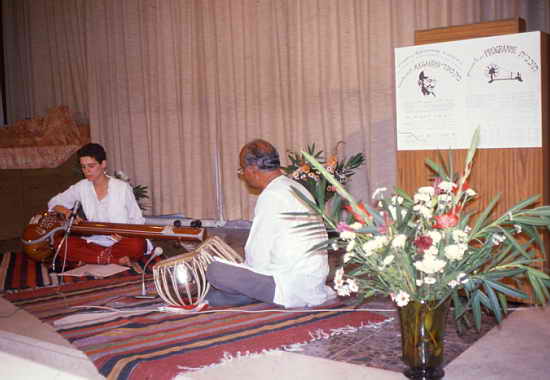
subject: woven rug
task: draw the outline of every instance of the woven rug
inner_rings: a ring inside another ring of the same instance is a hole
[[[19,252],[6,252],[0,256],[0,293],[5,291],[10,292],[43,287],[57,286],[61,283],[66,284],[93,280],[95,277],[87,276],[82,277],[66,276],[58,276],[50,272],[52,268],[48,268],[43,263],[34,261],[21,251]],[[130,269],[128,271],[117,274],[115,277],[123,277],[135,275],[138,273]],[[142,267],[147,259],[145,256],[140,263]],[[148,272],[152,266],[152,263],[148,267]],[[160,259],[155,258],[153,263]]]
[[[89,357],[103,375],[110,379],[171,379],[179,373],[217,364],[229,358],[277,349],[289,349],[296,345],[327,337],[333,334],[348,333],[384,322],[384,317],[367,311],[352,311],[352,307],[343,305],[338,302],[315,309],[288,312],[283,309],[274,309],[266,304],[258,303],[234,309],[212,309],[205,312],[180,314],[159,311],[160,300],[137,299],[131,296],[141,293],[141,278],[119,278],[89,281],[50,288],[45,288],[6,294],[5,298],[57,329],[59,333]],[[152,287],[152,280],[148,277],[148,287]],[[94,310],[91,306],[103,307]]]

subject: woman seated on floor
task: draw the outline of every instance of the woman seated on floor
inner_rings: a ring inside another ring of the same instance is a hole
[[[93,142],[82,147],[77,153],[85,179],[71,186],[65,191],[53,197],[48,203],[48,211],[54,211],[69,218],[76,201],[80,202],[87,220],[94,222],[143,224],[145,220],[135,198],[132,187],[126,182],[106,175],[107,162],[105,149],[100,145]],[[104,235],[82,236],[69,236],[67,240],[59,249],[59,258],[66,259],[69,263],[78,264],[106,264],[113,263],[137,268],[135,262],[143,256],[146,250],[151,251],[151,243],[142,238],[129,238],[115,234],[108,236]],[[56,248],[60,242],[62,237],[58,237],[55,242]],[[80,222],[80,218],[76,217],[76,223]]]

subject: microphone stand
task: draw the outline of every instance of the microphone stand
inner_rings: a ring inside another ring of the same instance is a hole
[[[77,200],[74,204],[72,209],[68,220],[65,224],[66,228],[65,233],[59,244],[56,249],[56,251],[52,263],[52,270],[55,271],[55,263],[61,247],[68,237],[77,215],[79,206],[80,206],[80,202]],[[63,266],[62,271],[64,271],[65,263],[66,259],[66,255],[65,253]],[[51,238],[53,240],[53,234]],[[64,247],[67,249],[67,246]]]
[[[157,295],[148,295],[146,291],[145,284],[145,276],[147,265],[156,257],[160,256],[163,252],[162,248],[160,247],[156,247],[151,255],[151,256],[147,261],[144,266],[142,276],[142,281],[141,294],[139,295],[134,296],[134,298],[143,299],[153,299],[157,297]]]

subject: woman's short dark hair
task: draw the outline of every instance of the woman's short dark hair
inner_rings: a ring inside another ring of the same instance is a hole
[[[275,147],[267,141],[261,139],[257,139],[246,144],[245,148],[244,159],[246,166],[255,165],[258,169],[267,171],[272,170],[280,169],[280,162],[279,155]]]
[[[88,143],[82,147],[77,151],[77,155],[79,159],[83,157],[91,157],[95,159],[100,163],[106,159],[106,153],[104,149],[100,144],[94,143]]]

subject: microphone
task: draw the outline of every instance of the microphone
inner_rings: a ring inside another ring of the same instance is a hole
[[[60,241],[56,249],[52,262],[52,270],[55,271],[55,263],[58,255],[63,244],[67,239],[70,233],[73,224],[76,218],[80,204],[81,204],[79,200],[76,200],[65,224],[66,227],[65,232],[63,237]],[[54,237],[53,234],[50,238],[51,243],[53,246]],[[65,267],[66,256],[63,265],[63,271]],[[65,250],[68,248],[65,246]]]
[[[77,200],[74,204],[68,219],[69,221],[69,229],[72,224],[78,213],[78,209],[79,209],[81,203]]]
[[[156,298],[156,295],[147,295],[147,294],[145,286],[145,275],[147,266],[154,258],[159,256],[164,253],[162,248],[157,246],[153,251],[150,257],[145,264],[143,270],[142,277],[142,281],[141,294],[139,295],[134,296],[135,298],[146,299],[152,299]]]

